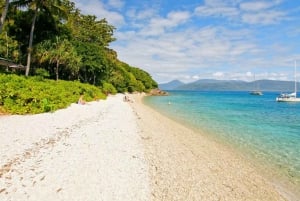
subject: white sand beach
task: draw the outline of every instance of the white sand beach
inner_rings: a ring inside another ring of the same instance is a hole
[[[123,95],[117,95],[104,101],[94,102],[84,105],[74,104],[70,107],[53,113],[25,116],[0,116],[0,148],[1,152],[0,165],[0,201],[23,201],[27,200],[36,201],[57,201],[62,200],[66,201],[131,200],[150,200],[150,191],[148,171],[138,130],[135,116],[128,104],[122,101]]]
[[[295,199],[286,193],[277,189],[247,161],[231,150],[206,137],[163,116],[154,110],[142,104],[142,94],[130,95],[133,102],[123,102],[123,95],[118,94],[107,99],[85,105],[72,104],[69,108],[46,114],[19,116],[20,115],[0,116],[0,201],[56,201],[61,200],[70,201],[96,201],[100,200],[109,201],[119,200],[125,201],[162,200],[168,201],[207,200],[291,200]]]

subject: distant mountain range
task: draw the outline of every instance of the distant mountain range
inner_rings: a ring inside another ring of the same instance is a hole
[[[258,90],[265,91],[291,92],[294,91],[294,81],[286,81],[264,80],[259,80],[251,82],[242,81],[238,80],[224,80],[204,79],[200,80],[186,84],[178,80],[174,80],[170,82],[158,85],[161,90],[192,90],[215,91],[250,91],[260,89]],[[298,86],[300,86],[300,83],[298,82]]]
[[[160,84],[159,83],[159,88],[163,90],[174,90],[178,88],[179,87],[184,85],[184,83],[178,80],[174,80],[169,82],[168,83]]]

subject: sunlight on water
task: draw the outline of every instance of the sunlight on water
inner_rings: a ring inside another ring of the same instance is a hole
[[[195,127],[206,130],[210,133],[230,144],[241,151],[245,154],[259,161],[263,161],[274,167],[295,184],[300,186],[300,103],[279,103],[275,101],[277,93],[265,93],[264,96],[252,96],[245,92],[211,92],[171,91],[170,96],[158,97],[146,97],[145,102],[159,111],[163,113]]]

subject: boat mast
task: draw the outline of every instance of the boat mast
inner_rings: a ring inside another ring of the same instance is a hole
[[[295,80],[295,92],[294,90],[296,96],[297,94],[296,95],[297,91],[297,84],[296,71],[296,59],[295,61],[295,65],[294,70],[295,70],[294,74]]]

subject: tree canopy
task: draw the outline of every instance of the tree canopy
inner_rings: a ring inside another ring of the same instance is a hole
[[[109,47],[110,43],[116,40],[113,35],[116,28],[109,24],[106,19],[98,19],[92,15],[85,15],[78,9],[72,1],[66,0],[0,0],[0,15],[1,19],[0,40],[0,57],[6,58],[18,63],[26,64],[26,75],[32,76],[39,75],[47,75],[48,78],[56,80],[60,79],[73,81],[75,80],[101,87],[106,86],[111,90],[120,92],[143,91],[149,91],[150,89],[157,88],[157,84],[148,73],[136,67],[133,67],[119,60],[115,51]],[[19,70],[14,73],[21,74],[25,74],[24,71]],[[5,68],[0,68],[1,72],[5,73]]]

